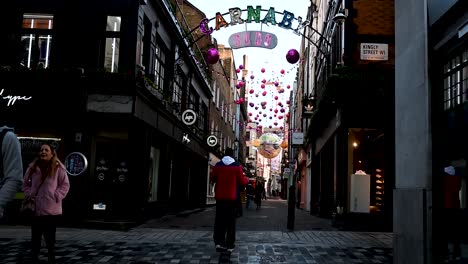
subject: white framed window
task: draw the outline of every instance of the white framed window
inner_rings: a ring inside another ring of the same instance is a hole
[[[104,69],[108,72],[118,72],[119,58],[120,42],[120,38],[121,16],[107,16],[105,45],[104,62]]]
[[[41,69],[48,68],[50,64],[50,53],[52,41],[53,15],[49,14],[39,14],[23,13],[22,32],[21,40],[22,46],[22,55],[20,64],[31,69]]]
[[[444,66],[443,72],[444,74],[444,110],[448,110],[464,103],[468,101],[468,49],[449,60]]]

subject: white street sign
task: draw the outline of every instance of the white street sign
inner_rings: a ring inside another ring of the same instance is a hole
[[[196,112],[190,109],[186,109],[182,114],[182,120],[185,125],[192,125],[196,122],[197,118]]]
[[[217,140],[216,136],[212,135],[208,137],[207,140],[207,144],[211,147],[215,146],[218,142],[218,138]]]

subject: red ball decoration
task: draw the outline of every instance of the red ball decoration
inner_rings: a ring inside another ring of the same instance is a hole
[[[261,88],[264,89],[265,88],[265,84],[261,84]]]
[[[273,84],[277,87],[280,85],[278,84],[280,83],[276,82]]]
[[[245,67],[243,65],[239,65],[239,69],[243,70],[242,69]]]
[[[279,130],[283,130],[283,127],[282,126],[278,127],[281,129]]]
[[[206,61],[211,64],[214,64],[218,62],[220,56],[218,50],[215,48],[211,48],[207,50],[206,55]]]
[[[254,107],[254,103],[252,102],[250,102],[249,105],[250,107]]]
[[[254,92],[254,90],[252,89],[248,92],[251,94],[255,93]]]
[[[261,71],[263,74],[265,72],[265,68],[262,68]]]
[[[276,113],[278,113],[278,110],[276,109],[273,111]]]
[[[290,89],[290,85],[287,85],[287,89]]]
[[[294,64],[298,62],[300,58],[300,56],[299,52],[295,49],[291,49],[287,52],[286,57],[287,61],[292,64]]]
[[[244,86],[244,82],[241,81],[238,83],[239,87],[243,87]]]
[[[285,72],[285,70],[283,69],[279,72],[282,74],[286,73]]]
[[[267,92],[265,91],[261,94],[264,96],[268,95],[267,94]]]
[[[251,116],[254,114],[250,113],[247,115]]]
[[[277,125],[279,124],[276,122],[274,122],[275,127]]]
[[[238,101],[240,102],[238,103],[243,103],[244,102],[244,98],[240,98]]]
[[[236,72],[239,73],[240,73],[240,69],[236,69]]]
[[[282,116],[277,117],[280,119],[281,119],[284,117]]]
[[[275,96],[274,99],[277,100],[278,100],[278,96]]]
[[[266,83],[266,79],[264,79],[263,78],[262,83]]]
[[[287,104],[289,105],[290,104],[290,100],[287,100],[286,103]]]

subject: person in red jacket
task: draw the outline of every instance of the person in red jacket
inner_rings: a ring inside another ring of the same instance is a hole
[[[236,231],[236,212],[237,186],[246,186],[248,180],[243,173],[242,166],[232,158],[233,154],[233,150],[230,148],[226,148],[224,157],[213,168],[210,174],[210,182],[216,184],[215,187],[216,212],[213,237],[217,252],[222,252],[226,251],[231,252],[235,249]]]

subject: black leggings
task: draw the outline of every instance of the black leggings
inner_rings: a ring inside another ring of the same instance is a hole
[[[44,216],[34,216],[32,220],[31,228],[32,242],[32,252],[34,255],[38,255],[40,251],[41,245],[41,238],[43,234],[45,239],[49,254],[54,254],[55,245],[56,237],[56,228],[60,215],[46,215]]]

